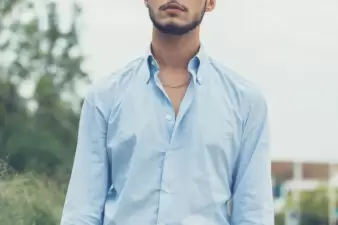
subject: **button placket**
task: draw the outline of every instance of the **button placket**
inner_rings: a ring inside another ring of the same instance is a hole
[[[169,165],[168,156],[169,152],[166,152],[164,156],[163,170],[162,174],[163,172],[162,179],[162,191],[165,193],[170,193],[170,185],[169,185],[167,177],[168,177],[168,170],[169,170],[168,168],[170,164]]]
[[[171,193],[169,180],[170,174],[170,157],[168,157],[168,152],[167,150],[165,154],[164,154],[162,171],[161,186],[160,198],[159,213],[158,217],[159,221],[163,221],[166,217],[168,209],[171,205],[170,193]]]
[[[170,143],[175,124],[175,120],[174,113],[169,111],[171,111],[171,108],[167,108],[167,109],[163,117],[164,117],[164,121],[165,121],[168,133],[168,142]]]

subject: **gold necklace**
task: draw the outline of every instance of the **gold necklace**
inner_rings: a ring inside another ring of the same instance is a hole
[[[188,85],[189,85],[191,79],[188,80],[188,81],[182,84],[176,85],[170,85],[162,83],[163,87],[166,87],[176,89],[184,87]]]

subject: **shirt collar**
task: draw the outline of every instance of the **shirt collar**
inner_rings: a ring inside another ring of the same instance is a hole
[[[199,50],[197,54],[191,59],[188,65],[188,70],[192,75],[193,79],[199,84],[202,84],[202,74],[200,69],[207,60],[207,56],[204,49],[203,45],[201,45]],[[149,72],[146,77],[146,82],[148,83],[151,77],[159,70],[159,66],[151,51],[151,47],[150,46],[147,50],[145,57],[145,63],[147,63],[147,65]]]

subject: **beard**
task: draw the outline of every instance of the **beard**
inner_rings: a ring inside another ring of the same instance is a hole
[[[206,2],[203,10],[197,19],[194,20],[190,23],[183,26],[181,26],[174,24],[166,24],[164,25],[157,21],[156,18],[154,11],[149,7],[148,6],[149,15],[154,27],[158,29],[161,32],[165,34],[168,34],[177,36],[181,36],[193,30],[200,25],[203,19],[205,13],[206,7]]]

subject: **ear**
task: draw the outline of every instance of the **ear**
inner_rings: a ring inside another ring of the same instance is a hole
[[[214,9],[216,4],[216,0],[207,0],[206,5],[206,12],[210,12]]]
[[[144,3],[147,8],[148,6],[148,0],[144,0]]]

